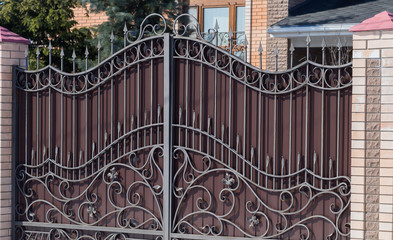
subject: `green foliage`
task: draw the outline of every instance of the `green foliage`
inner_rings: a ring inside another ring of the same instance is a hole
[[[77,23],[73,18],[74,16],[73,9],[79,5],[78,0],[4,0],[0,6],[0,25],[32,41],[32,46],[30,47],[29,56],[30,67],[36,68],[36,46],[40,47],[41,51],[40,58],[40,65],[44,66],[48,64],[48,50],[44,48],[51,39],[53,48],[52,53],[53,55],[52,60],[53,64],[60,65],[60,51],[63,46],[65,54],[64,66],[65,70],[72,71],[72,64],[70,59],[72,54],[72,50],[75,49],[77,56],[84,56],[85,49],[92,37],[91,31],[86,28],[74,28]],[[95,54],[93,47],[89,47],[90,56]]]
[[[100,12],[105,11],[107,16],[108,16],[110,20],[100,25],[95,29],[97,34],[96,39],[100,39],[101,43],[103,47],[102,52],[103,59],[110,55],[110,36],[113,30],[115,38],[114,43],[114,51],[121,49],[123,46],[123,32],[124,24],[126,23],[128,29],[132,31],[134,36],[138,36],[140,25],[145,17],[152,13],[159,13],[166,17],[166,19],[173,20],[180,13],[182,6],[181,1],[175,0],[81,0],[82,4],[90,3],[90,10],[93,12]],[[158,18],[153,18],[152,21],[158,21]],[[95,40],[93,44],[97,44],[97,40]]]

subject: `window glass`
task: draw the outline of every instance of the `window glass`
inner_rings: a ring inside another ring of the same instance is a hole
[[[244,32],[245,30],[245,8],[244,6],[242,7],[237,7],[236,12],[236,31],[239,32]]]
[[[244,59],[245,55],[244,48],[241,46],[244,46],[245,42],[245,8],[244,6],[242,7],[237,7],[236,10],[236,39],[234,39],[234,43],[233,44],[238,46],[240,47],[235,48],[233,54],[237,56],[242,59]]]
[[[196,18],[194,19],[198,19],[198,7],[193,6],[188,8],[188,13],[194,17]]]
[[[203,28],[205,33],[209,30],[207,29],[213,29],[217,20],[219,28],[218,32],[228,32],[229,30],[229,9],[228,7],[224,7],[222,8],[204,8],[204,13]]]

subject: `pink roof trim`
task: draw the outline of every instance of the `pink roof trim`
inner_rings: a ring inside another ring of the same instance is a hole
[[[377,14],[373,17],[366,20],[361,23],[351,27],[349,31],[354,32],[364,31],[385,30],[393,30],[393,14],[389,12],[385,11],[378,14]]]
[[[6,28],[0,26],[0,42],[18,43],[30,44],[30,41],[27,39],[22,37],[17,34],[12,32]]]

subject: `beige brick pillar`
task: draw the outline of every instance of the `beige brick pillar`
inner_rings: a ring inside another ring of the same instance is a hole
[[[353,33],[353,85],[352,108],[352,144],[351,175],[352,179],[351,212],[351,239],[393,239],[393,15],[383,12],[350,29]]]
[[[12,207],[14,204],[12,201],[12,147],[12,101],[13,87],[12,80],[13,76],[12,71],[14,65],[25,67],[25,51],[29,41],[16,35],[4,28],[0,28],[0,239],[5,240],[10,240],[12,235]]]
[[[273,70],[275,69],[275,61],[272,60],[275,59],[275,46],[276,44],[279,53],[278,58],[278,65],[277,63],[278,70],[286,70],[288,66],[287,67],[288,53],[288,38],[272,38],[269,33],[268,35],[266,46],[266,51],[267,59],[271,59],[266,61],[266,69]],[[288,16],[288,0],[269,0],[268,5],[268,27],[274,24]]]

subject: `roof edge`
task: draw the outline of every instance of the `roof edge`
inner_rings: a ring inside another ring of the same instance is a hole
[[[377,14],[370,18],[363,21],[363,22],[352,27],[350,29],[351,32],[372,31],[383,30],[393,30],[393,13],[387,12],[388,11],[384,11],[382,12]]]
[[[275,27],[275,26],[268,28],[268,32],[271,36],[276,37],[290,37],[313,36],[326,36],[339,35],[343,36],[346,35],[351,36],[352,34],[349,29],[358,23],[349,23],[347,24],[325,24],[319,25],[297,26]]]
[[[11,31],[6,28],[0,26],[0,43],[18,43],[25,44],[29,45],[31,43],[28,39],[24,38],[17,34]]]

